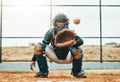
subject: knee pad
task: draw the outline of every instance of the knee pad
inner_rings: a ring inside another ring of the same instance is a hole
[[[82,53],[80,49],[74,49],[76,50],[72,50],[72,53],[75,59],[81,59],[82,57]]]
[[[41,53],[42,46],[38,44],[34,46],[34,54],[37,55],[41,54],[42,52]]]

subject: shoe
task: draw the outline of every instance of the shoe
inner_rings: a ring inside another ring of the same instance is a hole
[[[39,72],[37,73],[36,74],[34,77],[46,78],[48,77],[48,72],[45,73]]]
[[[71,71],[71,75],[72,75],[77,78],[87,78],[87,77],[84,71],[82,71],[76,74],[72,72]]]

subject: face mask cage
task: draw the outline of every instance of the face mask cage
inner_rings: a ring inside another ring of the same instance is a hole
[[[67,21],[64,19],[56,19],[55,22],[60,22],[65,23]]]

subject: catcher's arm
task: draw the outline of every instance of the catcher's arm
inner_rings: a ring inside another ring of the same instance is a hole
[[[34,71],[33,68],[34,66],[35,68],[36,55],[41,55],[46,52],[45,51],[46,44],[44,43],[40,44],[42,43],[40,43],[34,46],[34,54],[32,58],[32,61],[30,65],[30,69],[33,71]]]
[[[35,61],[32,61],[30,65],[30,68],[33,72],[33,67],[35,67],[36,66]]]
[[[75,40],[71,40],[66,42],[61,43],[57,43],[56,46],[62,48],[63,47],[67,47],[73,45],[74,41]]]
[[[74,45],[79,46],[80,46],[84,44],[84,42],[82,38],[77,35],[75,35],[75,38],[76,44]]]
[[[53,38],[53,34],[52,36],[53,32],[53,29],[49,29],[51,30],[48,30],[45,34],[43,41],[43,43],[47,44],[48,46],[49,44]]]
[[[30,68],[33,72],[33,67],[37,66],[35,65],[36,57],[37,56],[33,55],[31,65],[30,63]]]

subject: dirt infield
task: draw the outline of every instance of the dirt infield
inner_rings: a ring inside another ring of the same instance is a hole
[[[97,71],[90,70],[86,70],[87,78],[74,78],[74,77],[70,75],[70,70],[58,70],[54,71],[50,71],[49,74],[48,78],[34,78],[34,74],[35,74],[34,72],[20,71],[0,71],[0,82],[120,82],[120,70],[95,70]]]

